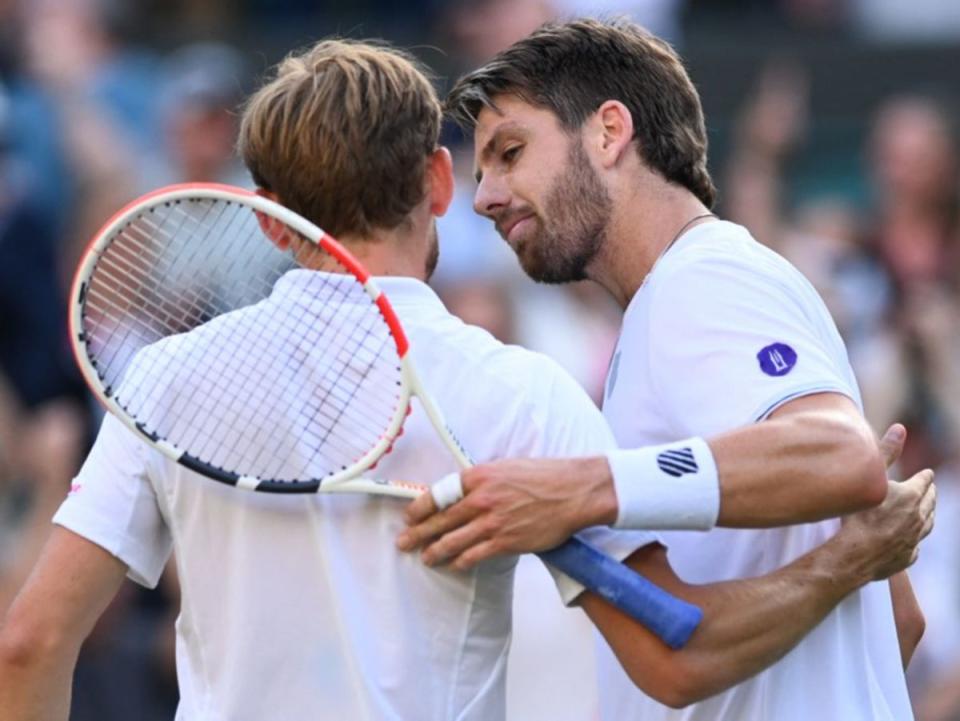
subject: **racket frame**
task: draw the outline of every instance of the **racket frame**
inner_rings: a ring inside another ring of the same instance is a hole
[[[333,492],[361,492],[412,498],[427,490],[428,486],[404,481],[384,481],[358,477],[388,452],[401,430],[409,410],[412,395],[417,395],[426,414],[460,467],[467,468],[472,464],[448,428],[432,398],[425,392],[409,358],[409,342],[392,306],[368,272],[345,247],[317,226],[269,198],[241,188],[213,183],[185,183],[160,188],[127,204],[105,223],[89,243],[74,275],[70,293],[69,332],[74,356],[83,376],[100,403],[133,431],[143,436],[168,458],[190,469],[215,480],[247,490],[287,493]],[[215,467],[197,458],[175,444],[148,431],[120,405],[104,384],[87,350],[88,339],[83,329],[84,308],[89,281],[98,262],[117,236],[134,219],[158,206],[185,201],[206,199],[241,205],[277,219],[326,252],[355,277],[382,315],[395,342],[401,369],[401,384],[396,411],[378,441],[350,466],[318,479],[279,481],[240,474]]]

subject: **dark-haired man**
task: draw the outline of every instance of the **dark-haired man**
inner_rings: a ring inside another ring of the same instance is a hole
[[[705,126],[699,98],[679,58],[668,45],[628,22],[579,21],[546,26],[458,81],[447,101],[449,113],[474,134],[477,187],[474,209],[492,219],[530,277],[550,284],[589,278],[604,286],[626,311],[608,376],[603,411],[625,450],[576,461],[505,461],[463,473],[464,500],[436,515],[429,499],[420,499],[407,511],[411,528],[399,539],[402,548],[426,545],[423,555],[429,565],[449,561],[462,569],[495,554],[547,548],[581,527],[607,522],[621,528],[690,529],[664,534],[675,570],[688,581],[713,582],[765,574],[827,540],[840,524],[834,518],[880,502],[885,490],[877,444],[861,413],[859,392],[841,338],[817,293],[789,263],[753,240],[747,230],[712,215],[715,190],[707,170]],[[811,718],[900,721],[911,716],[902,669],[922,631],[922,620],[904,574],[890,584],[870,584],[841,604],[781,662],[739,686],[688,709],[676,712],[632,689],[608,652],[602,660],[601,701],[609,718],[757,721]],[[899,649],[891,585],[902,624]],[[723,433],[753,423],[752,434]]]

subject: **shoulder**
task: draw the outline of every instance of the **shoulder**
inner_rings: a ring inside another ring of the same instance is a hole
[[[698,227],[701,232],[675,248],[664,256],[657,273],[652,276],[651,285],[662,286],[672,280],[685,277],[715,278],[719,280],[732,277],[747,278],[755,277],[783,284],[805,282],[804,276],[785,258],[766,246],[755,240],[746,228],[724,220]]]
[[[651,305],[674,316],[682,308],[709,310],[736,305],[754,307],[758,309],[782,306],[807,306],[818,297],[810,282],[786,259],[757,241],[741,226],[723,221],[696,228],[703,231],[666,255],[650,281]]]
[[[463,322],[450,315],[443,330],[443,339],[435,338],[434,349],[439,342],[446,345],[445,354],[455,366],[459,374],[477,379],[477,386],[523,400],[527,399],[533,405],[565,403],[594,405],[581,387],[555,360],[544,354],[517,345],[502,343],[484,329]],[[423,352],[433,355],[433,349],[427,347]]]
[[[534,447],[541,449],[538,454],[575,454],[598,448],[606,448],[611,441],[607,424],[599,410],[583,388],[552,358],[516,345],[502,343],[486,331],[449,316],[440,335],[425,348],[419,343],[413,347],[418,365],[421,357],[435,367],[441,347],[444,368],[439,371],[460,389],[461,406],[497,413],[497,428],[512,428],[511,434],[532,452]],[[583,436],[583,448],[578,446],[577,435]]]

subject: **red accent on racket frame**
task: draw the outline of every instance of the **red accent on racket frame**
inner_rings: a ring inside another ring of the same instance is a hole
[[[331,236],[325,233],[317,242],[321,248],[332,256],[364,285],[370,277],[369,273],[349,251]]]
[[[381,293],[376,300],[376,303],[387,324],[396,343],[398,355],[402,359],[404,358],[409,349],[409,343],[396,315],[394,310],[386,297]]]
[[[332,256],[362,283],[366,284],[371,275],[350,252],[330,235],[325,234],[318,240],[318,245]],[[375,301],[388,326],[395,341],[399,358],[404,358],[409,348],[409,343],[394,310],[382,291],[377,297]]]

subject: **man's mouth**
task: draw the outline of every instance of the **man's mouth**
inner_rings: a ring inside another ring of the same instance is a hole
[[[500,234],[506,241],[512,245],[514,244],[514,236],[528,224],[534,220],[534,215],[527,215],[512,219],[502,227]]]

